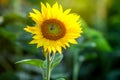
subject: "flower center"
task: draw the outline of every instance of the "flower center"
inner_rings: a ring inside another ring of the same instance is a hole
[[[66,31],[64,24],[60,21],[55,19],[48,19],[50,20],[46,20],[42,23],[41,27],[41,31],[44,38],[51,40],[57,40],[61,38],[65,35]]]

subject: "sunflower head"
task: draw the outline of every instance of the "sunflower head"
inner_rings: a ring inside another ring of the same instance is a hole
[[[35,26],[27,26],[24,30],[33,34],[34,34],[33,39],[30,43],[31,44],[37,44],[37,48],[42,47],[43,47],[45,52],[51,53],[55,53],[57,52],[62,53],[62,48],[65,48],[70,46],[69,43],[76,44],[77,44],[76,38],[80,37],[82,30],[81,31],[81,26],[79,20],[80,16],[74,13],[70,13],[70,10],[72,9],[68,9],[64,11],[63,10],[62,6],[60,5],[57,2],[51,6],[50,6],[47,2],[45,6],[42,2],[41,5],[41,11],[39,11],[35,9],[32,10],[35,12],[30,12],[30,16],[36,24]]]

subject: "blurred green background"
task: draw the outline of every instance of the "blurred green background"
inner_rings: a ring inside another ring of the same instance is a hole
[[[81,15],[81,24],[83,29],[83,33],[81,37],[77,39],[79,43],[78,45],[71,45],[71,47],[66,50],[63,50],[63,53],[64,57],[61,63],[52,71],[51,80],[54,80],[58,78],[64,78],[67,80],[120,80],[120,0],[0,0],[0,80],[42,80],[42,77],[38,68],[30,65],[22,64],[15,64],[15,62],[24,59],[36,59],[36,58],[45,60],[41,50],[36,48],[36,45],[29,45],[28,42],[32,40],[31,36],[33,36],[22,29],[28,25],[32,25],[36,24],[28,17],[30,11],[32,11],[32,8],[36,8],[36,9],[40,10],[40,2],[44,3],[48,2],[52,5],[53,3],[57,1],[59,3],[63,5],[64,10],[71,7],[72,11],[70,12],[74,12]]]

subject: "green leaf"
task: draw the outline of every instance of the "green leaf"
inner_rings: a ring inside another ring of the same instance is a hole
[[[58,80],[66,80],[63,78],[57,78],[59,79],[55,79]]]
[[[48,68],[47,67],[47,60],[44,60],[42,67],[44,69]]]
[[[63,54],[55,54],[54,60],[53,61],[51,65],[51,67],[52,69],[58,65],[61,61],[63,57]]]
[[[51,70],[58,65],[61,61],[63,57],[63,54],[55,54],[55,56],[51,64]],[[43,62],[42,68],[45,69],[47,68],[47,61],[46,60],[44,61]]]
[[[21,63],[33,65],[33,66],[42,67],[43,64],[43,60],[37,59],[26,59],[24,60],[23,60],[16,62],[16,64]]]

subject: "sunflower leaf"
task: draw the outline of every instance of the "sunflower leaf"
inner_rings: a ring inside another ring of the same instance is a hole
[[[52,69],[58,65],[61,61],[63,57],[63,54],[55,54],[54,60],[53,61],[51,65],[51,67]]]
[[[43,60],[37,59],[26,59],[16,62],[16,64],[21,63],[28,64],[39,67],[39,68],[42,67],[43,63]]]

